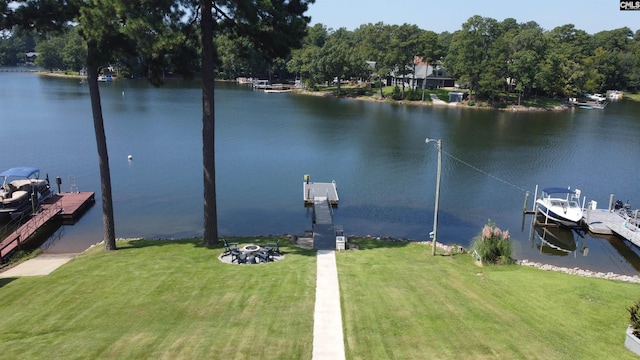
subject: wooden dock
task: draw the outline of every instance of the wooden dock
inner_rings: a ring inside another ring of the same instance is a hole
[[[63,223],[73,223],[90,207],[95,203],[94,192],[79,192],[77,193],[63,193],[55,194],[41,205],[40,211],[33,215],[17,229],[6,237],[0,244],[0,260],[4,260],[6,256],[14,251],[33,238],[40,230],[56,221],[60,221]]]
[[[95,203],[95,193],[91,192],[71,192],[67,193],[63,193],[55,194],[50,198],[45,201],[42,205],[43,210],[44,208],[60,206],[62,210],[59,215],[65,224],[74,223],[83,215],[85,211]]]
[[[315,182],[305,181],[303,184],[303,197],[305,205],[313,205],[315,197],[323,197],[327,199],[332,206],[337,206],[339,199],[337,191],[337,187],[335,181],[333,181],[330,183],[319,183]]]
[[[604,209],[587,209],[584,216],[585,225],[590,232],[603,235],[614,234],[631,242],[638,247],[640,247],[640,228],[636,227],[632,224],[628,224],[623,217],[614,212]]]

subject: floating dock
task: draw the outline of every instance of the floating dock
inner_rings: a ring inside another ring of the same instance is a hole
[[[613,234],[623,238],[631,242],[638,247],[640,247],[640,228],[628,223],[628,221],[617,213],[606,209],[587,209],[584,218],[585,225],[589,231],[595,234],[599,234],[606,235]]]
[[[309,181],[308,176],[309,175],[305,175],[305,181],[303,184],[303,197],[305,205],[313,205],[315,197],[323,197],[333,206],[338,206],[339,199],[337,191],[337,187],[335,181],[328,183],[318,183]]]
[[[4,260],[7,255],[11,254],[14,250],[18,249],[46,226],[52,224],[56,221],[60,221],[64,224],[72,224],[90,207],[95,203],[95,194],[92,192],[79,192],[75,193],[58,193],[43,202],[39,211],[31,217],[17,229],[6,237],[0,244],[0,260]]]

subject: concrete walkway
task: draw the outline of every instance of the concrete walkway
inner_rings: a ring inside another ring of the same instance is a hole
[[[318,250],[317,255],[317,265],[316,298],[314,314],[313,350],[312,357],[313,360],[340,360],[345,359],[345,354],[341,313],[341,308],[339,288],[337,269],[334,250]]]
[[[0,273],[0,278],[11,278],[27,276],[40,276],[49,274],[61,266],[65,264],[78,255],[79,254],[41,254],[33,258],[21,263],[12,268]]]

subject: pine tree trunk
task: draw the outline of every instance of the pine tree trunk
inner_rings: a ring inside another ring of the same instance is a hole
[[[93,120],[97,146],[99,163],[101,186],[103,216],[104,246],[105,251],[116,250],[114,217],[109,163],[105,131],[100,96],[97,79],[98,75],[98,69],[96,57],[97,50],[95,42],[88,42],[87,80],[89,88]]]
[[[204,180],[204,232],[203,239],[204,245],[215,245],[218,241],[217,209],[216,202],[215,171],[215,132],[214,73],[215,68],[214,61],[214,55],[212,5],[212,0],[201,0],[202,22],[201,20],[202,42],[202,87],[203,123],[203,158]]]

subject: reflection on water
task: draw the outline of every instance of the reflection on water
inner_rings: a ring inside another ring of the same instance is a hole
[[[537,240],[536,247],[543,253],[558,256],[565,256],[573,253],[574,255],[577,248],[577,242],[576,237],[580,235],[575,231],[568,228],[557,226],[535,226],[536,240]],[[588,250],[586,247],[581,249],[581,253],[586,256],[588,254]],[[584,234],[579,236],[584,239]]]
[[[438,234],[441,242],[467,246],[490,218],[501,228],[511,230],[516,258],[562,266],[638,274],[638,256],[612,242],[587,236],[588,256],[551,256],[530,243],[529,229],[520,232],[524,191],[540,187],[569,186],[580,188],[587,199],[606,205],[611,192],[620,198],[640,201],[639,176],[634,165],[640,161],[636,146],[640,131],[640,122],[635,120],[639,105],[624,101],[610,104],[604,111],[582,110],[536,113],[396,105],[290,94],[267,94],[234,84],[216,83],[216,157],[219,228],[222,235],[244,235],[301,233],[312,225],[302,201],[302,175],[310,173],[313,181],[337,181],[341,204],[334,217],[347,234],[426,239],[432,227],[435,192],[437,150],[425,138],[443,139],[443,163]],[[118,237],[181,237],[202,235],[202,197],[201,94],[198,82],[169,82],[159,89],[140,81],[122,81],[100,84],[109,152]],[[63,237],[48,249],[53,252],[80,251],[102,239],[99,172],[87,87],[75,80],[49,79],[29,74],[0,73],[0,104],[3,130],[0,134],[0,152],[14,155],[0,158],[0,168],[33,165],[53,177],[60,176],[67,191],[68,175],[76,175],[81,191],[97,191],[96,204],[76,225],[66,228]]]

